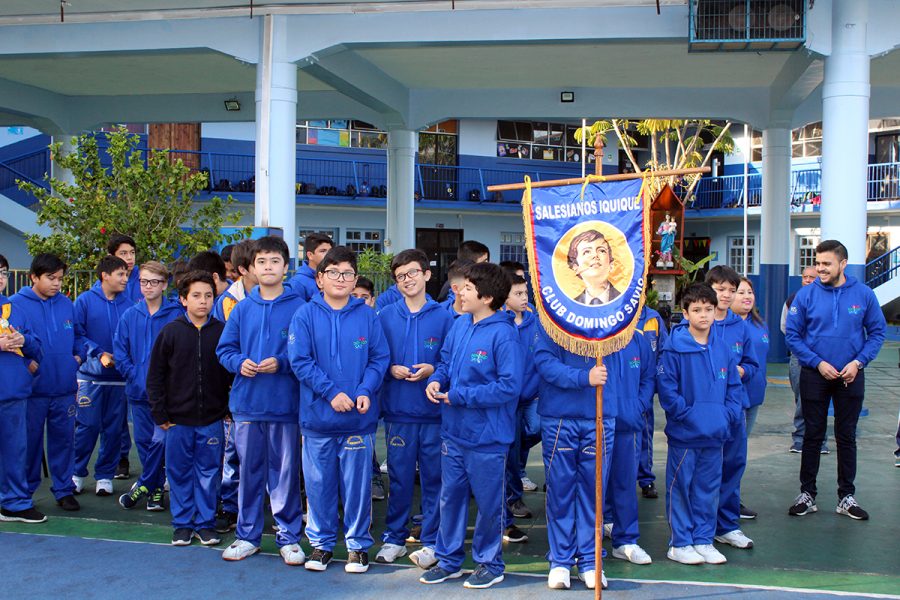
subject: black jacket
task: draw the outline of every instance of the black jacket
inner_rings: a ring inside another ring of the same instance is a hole
[[[168,422],[178,425],[203,426],[224,418],[228,411],[228,395],[233,377],[219,362],[216,355],[216,348],[224,327],[223,323],[211,317],[201,329],[196,328],[184,315],[167,324],[160,333],[152,349],[147,379],[147,392],[153,419],[158,426]]]

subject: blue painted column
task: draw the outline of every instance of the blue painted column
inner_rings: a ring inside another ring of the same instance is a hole
[[[762,154],[763,166],[763,194],[761,210],[761,251],[760,274],[761,288],[758,292],[757,303],[768,325],[770,344],[768,361],[773,362],[787,362],[787,351],[783,335],[780,330],[780,320],[783,304],[788,295],[788,281],[790,258],[790,181],[791,159],[791,130],[786,126],[764,129]]]
[[[267,15],[261,21],[261,45],[260,62],[257,67],[256,108],[256,160],[255,225],[265,227],[282,227],[292,260],[297,256],[296,196],[295,188],[296,170],[297,69],[295,64],[284,59],[287,44],[287,17]]]
[[[870,58],[867,51],[866,35],[868,16],[868,2],[857,0],[832,0],[832,43],[831,54],[825,58],[825,66],[823,90],[822,202],[821,209],[821,239],[838,239],[847,247],[849,256],[847,274],[864,281],[864,262],[866,253],[868,134],[870,87]]]
[[[415,183],[415,161],[418,150],[418,132],[408,129],[389,129],[388,136],[387,171],[387,197],[385,251],[393,254],[415,246],[414,203]]]

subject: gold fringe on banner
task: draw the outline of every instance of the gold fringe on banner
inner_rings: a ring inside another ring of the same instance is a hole
[[[625,348],[631,340],[645,302],[647,288],[649,284],[647,277],[651,259],[650,250],[652,238],[649,229],[649,210],[653,199],[646,197],[648,193],[648,178],[644,178],[639,193],[642,203],[642,228],[644,244],[644,270],[642,276],[644,283],[638,307],[629,325],[623,330],[609,338],[601,340],[587,340],[574,336],[556,323],[546,311],[542,299],[538,298],[536,304],[539,319],[544,329],[553,341],[568,351],[583,356],[597,358],[611,354]],[[532,214],[531,177],[525,176],[525,189],[522,200],[524,229],[529,270],[532,274],[539,274],[535,249]],[[587,184],[595,182],[601,183],[607,180],[604,176],[587,176],[582,186],[580,197],[582,200]],[[539,288],[535,293],[540,294]]]

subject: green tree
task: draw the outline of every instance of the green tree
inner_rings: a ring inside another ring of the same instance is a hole
[[[169,264],[177,255],[190,255],[210,248],[219,243],[229,243],[250,235],[251,228],[247,227],[231,235],[222,234],[219,228],[237,225],[242,215],[234,209],[234,199],[214,197],[202,203],[195,203],[195,196],[207,187],[208,175],[192,169],[166,150],[152,150],[146,155],[138,148],[139,137],[120,129],[106,134],[111,165],[108,169],[102,166],[97,140],[91,135],[82,135],[73,141],[73,151],[63,154],[61,143],[50,144],[51,160],[74,175],[74,185],[50,176],[44,176],[53,191],[32,183],[18,181],[19,188],[33,194],[38,200],[37,222],[52,229],[49,236],[31,235],[25,240],[30,253],[52,252],[64,258],[72,270],[94,270],[98,259],[106,252],[106,243],[112,233],[132,235],[137,244],[137,261],[156,260]]]

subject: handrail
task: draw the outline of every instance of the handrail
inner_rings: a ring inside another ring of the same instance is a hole
[[[865,266],[865,284],[871,288],[875,288],[883,284],[897,276],[900,271],[900,245],[868,262]]]

